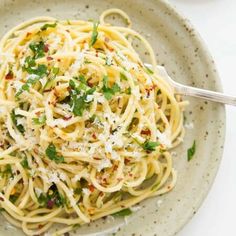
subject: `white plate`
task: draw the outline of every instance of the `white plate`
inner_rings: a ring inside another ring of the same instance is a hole
[[[101,0],[97,1],[93,0],[35,0],[31,1],[27,0],[16,1],[5,0],[0,2],[0,29],[1,35],[13,26],[29,18],[42,15],[54,16],[60,19],[97,19],[103,10],[113,7],[121,8],[129,14],[133,23],[133,28],[148,38],[153,47],[159,64],[164,64],[169,74],[177,81],[199,87],[215,90],[221,90],[220,82],[211,57],[207,51],[199,36],[189,23],[172,8],[168,3],[158,0]],[[223,149],[225,126],[225,111],[223,106],[197,99],[190,99],[190,105],[187,109],[186,114],[187,123],[194,123],[194,129],[188,129],[183,143],[174,151],[178,154],[174,159],[174,166],[178,172],[178,184],[172,192],[161,197],[150,199],[141,203],[142,208],[128,219],[128,225],[122,227],[116,235],[122,236],[141,235],[149,236],[153,235],[164,236],[174,235],[196,212],[209,190],[213,181],[219,165]],[[101,220],[79,229],[75,235],[88,234],[101,235],[124,224],[124,219],[119,219],[112,222]],[[4,220],[0,220],[0,235],[15,235],[19,236],[24,234],[19,230],[11,227]],[[197,149],[195,157],[191,162],[187,162],[186,150],[192,145],[194,139],[196,141]],[[147,56],[143,52],[145,61]]]

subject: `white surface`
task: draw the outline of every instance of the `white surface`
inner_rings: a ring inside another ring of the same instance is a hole
[[[212,55],[215,60],[218,71],[221,78],[225,93],[236,96],[236,0],[169,0],[182,14],[188,18],[198,31],[207,45]],[[227,106],[227,122],[225,146],[224,153],[220,168],[210,193],[197,213],[193,218],[177,236],[236,236],[236,230],[236,169],[236,107]]]

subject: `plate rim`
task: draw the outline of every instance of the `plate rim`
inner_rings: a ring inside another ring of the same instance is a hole
[[[223,92],[223,88],[222,81],[219,75],[218,69],[209,49],[208,48],[207,44],[200,34],[197,29],[185,15],[172,3],[167,0],[159,0],[160,3],[174,14],[176,18],[184,22],[187,27],[194,30],[194,39],[197,44],[201,45],[203,57],[209,61],[210,61],[209,66],[215,73],[213,76],[215,83],[215,87],[219,92]],[[219,104],[222,108],[221,115],[223,118],[223,124],[220,129],[222,136],[219,138],[222,142],[222,147],[217,154],[218,159],[214,166],[211,170],[211,177],[209,180],[208,188],[204,191],[195,207],[196,212],[198,212],[211,190],[214,183],[219,170],[220,165],[223,157],[225,145],[226,129],[226,110],[225,105]],[[190,213],[185,215],[185,219],[175,228],[173,235],[176,235],[191,221],[195,214]]]

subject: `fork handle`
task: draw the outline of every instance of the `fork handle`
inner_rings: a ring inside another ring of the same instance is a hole
[[[236,97],[223,94],[223,93],[216,92],[202,89],[189,86],[182,85],[180,86],[176,83],[174,87],[175,87],[175,93],[178,94],[197,97],[208,100],[220,103],[232,105],[236,106]]]

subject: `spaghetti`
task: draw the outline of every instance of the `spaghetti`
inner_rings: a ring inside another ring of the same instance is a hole
[[[22,229],[26,235],[39,235],[49,230],[55,222],[64,226],[54,234],[59,235],[74,229],[74,225],[81,225],[112,214],[123,215],[131,213],[129,208],[147,198],[163,194],[171,190],[176,182],[176,172],[172,166],[172,158],[168,150],[178,145],[184,133],[183,125],[183,111],[185,104],[180,98],[175,96],[172,89],[158,73],[154,53],[148,42],[139,34],[130,28],[131,23],[128,16],[119,9],[106,10],[101,16],[100,23],[73,20],[67,21],[59,21],[50,17],[41,17],[24,22],[6,33],[0,42],[0,134],[0,204],[3,216],[12,224]],[[150,55],[152,70],[146,67],[132,46],[132,41],[134,37],[139,39]],[[106,15],[118,13],[127,20],[128,27],[113,26],[105,22]]]

